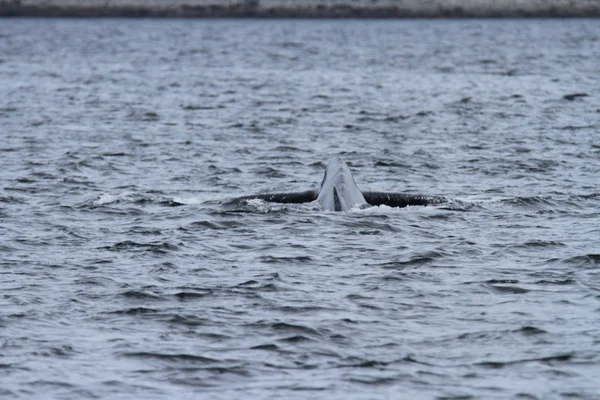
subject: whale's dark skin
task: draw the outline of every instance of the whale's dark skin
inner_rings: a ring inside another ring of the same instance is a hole
[[[417,195],[412,195],[390,192],[363,192],[359,190],[347,165],[341,158],[335,157],[329,163],[322,182],[319,188],[301,192],[262,194],[240,197],[235,200],[244,200],[259,199],[267,202],[282,203],[306,203],[318,200],[325,210],[336,211],[346,211],[353,207],[377,206],[384,205],[391,207],[424,206],[448,202],[444,197]]]

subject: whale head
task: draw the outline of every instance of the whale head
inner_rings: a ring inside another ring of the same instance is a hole
[[[331,159],[326,169],[324,177],[320,186],[319,193],[317,199],[323,209],[330,211],[347,211],[354,207],[360,207],[367,204],[363,195],[357,186],[348,165],[339,157]]]

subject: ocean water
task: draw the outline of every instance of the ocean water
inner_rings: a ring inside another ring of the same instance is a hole
[[[598,399],[600,388],[600,20],[120,20],[0,19],[0,397],[10,399],[199,399]],[[308,190],[318,186],[329,158],[339,155],[348,162],[360,189],[444,196],[450,204],[396,209],[383,206],[338,213],[321,210],[317,204],[271,204],[260,201],[231,201],[235,197],[260,193]]]

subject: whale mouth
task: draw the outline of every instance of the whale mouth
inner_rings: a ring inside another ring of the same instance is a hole
[[[324,210],[333,211],[347,211],[355,207],[360,207],[367,204],[366,200],[358,187],[348,166],[340,157],[335,157],[328,163],[323,180],[321,184],[317,200],[321,205]]]

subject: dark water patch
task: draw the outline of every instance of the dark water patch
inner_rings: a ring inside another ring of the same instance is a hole
[[[347,299],[354,300],[372,300],[373,298],[373,297],[362,295],[364,294],[350,294],[346,296]],[[356,322],[349,319],[345,319],[346,322]]]
[[[547,333],[545,330],[531,326],[525,326],[521,328],[514,332],[519,333],[525,336],[534,336]]]
[[[569,196],[570,199],[575,200],[583,199],[584,200],[593,200],[600,199],[600,193],[596,192],[594,193],[577,195],[573,195]]]
[[[128,251],[130,250],[136,252],[149,252],[159,254],[166,254],[174,251],[178,251],[180,248],[167,242],[161,243],[141,243],[128,240],[127,241],[119,242],[112,245],[106,246],[99,248],[102,249],[112,251]]]
[[[181,325],[192,328],[197,327],[203,326],[211,324],[211,320],[194,315],[186,315],[176,314],[167,319],[168,322],[175,325]]]
[[[554,160],[531,159],[526,162],[519,162],[517,165],[518,168],[527,172],[536,173],[544,173],[552,171],[559,165],[559,162]]]
[[[128,115],[129,118],[135,121],[148,122],[153,122],[157,121],[161,118],[160,117],[158,113],[154,111],[132,110],[131,110]]]
[[[258,345],[250,347],[250,349],[255,350],[262,350],[269,351],[280,352],[281,351],[279,347],[275,344],[261,344],[263,345]]]
[[[120,354],[122,357],[139,359],[162,361],[169,363],[175,363],[179,365],[201,364],[201,365],[218,363],[219,360],[207,357],[191,354],[186,354],[182,353],[178,354],[174,354],[151,352],[124,352]]]
[[[274,256],[268,255],[260,257],[261,262],[268,264],[300,264],[311,263],[313,260],[313,258],[309,256]]]
[[[128,230],[129,235],[130,234],[134,234],[148,235],[155,236],[160,235],[164,232],[158,229],[145,227],[141,226],[135,226]]]
[[[13,196],[0,196],[0,203],[7,204],[25,204],[27,203],[25,199],[19,197]]]
[[[573,279],[569,278],[565,279],[544,279],[537,281],[536,280],[536,284],[547,285],[572,285],[577,283],[577,281]]]
[[[100,276],[102,277],[88,277],[77,279],[74,282],[75,284],[80,285],[86,285],[104,287],[110,287],[118,283],[116,280],[108,277]],[[93,268],[93,270],[97,270],[97,268]]]
[[[41,187],[37,187],[29,186],[25,187],[9,186],[5,186],[4,189],[6,191],[17,192],[31,194],[35,194],[45,192],[47,189]]]
[[[285,153],[291,153],[295,154],[302,153],[311,153],[310,149],[305,149],[293,146],[286,145],[288,146],[278,146],[272,149],[273,152],[280,153],[278,152]],[[283,165],[289,165],[289,162],[287,162]]]
[[[253,292],[276,292],[280,290],[278,286],[273,283],[261,283],[254,280],[250,280],[239,284],[233,287],[238,288],[245,289],[249,290]]]
[[[486,281],[487,284],[515,284],[519,283],[519,280],[513,279],[491,279]]]
[[[514,247],[533,248],[557,247],[562,247],[567,246],[563,243],[555,241],[537,240],[533,240],[525,243],[514,246]]]
[[[10,113],[18,111],[19,110],[15,107],[0,107],[0,115],[6,113]],[[11,151],[10,149],[7,151]],[[4,151],[2,150],[0,150],[0,151]],[[1,64],[1,60],[0,62]]]
[[[280,342],[296,344],[297,343],[307,342],[311,342],[315,340],[303,335],[293,335],[295,336],[284,337],[286,338],[276,339]]]
[[[16,182],[25,184],[34,183],[38,183],[39,181],[39,180],[27,177],[16,178]]]
[[[587,97],[590,96],[586,93],[581,92],[583,93],[575,93],[564,95],[563,98],[564,100],[573,101],[579,98]]]
[[[3,253],[7,254],[17,250],[17,248],[9,246],[3,244],[1,245],[0,246],[0,251]],[[0,264],[1,265],[5,265],[7,266],[13,264],[13,262],[7,262],[5,261]],[[1,212],[0,215],[2,215]]]
[[[524,294],[530,292],[530,290],[516,286],[496,285],[488,284],[484,286],[490,289],[493,293],[502,294]]]
[[[302,336],[308,336],[306,337],[314,336],[318,337],[322,335],[319,332],[312,328],[303,325],[295,324],[284,322],[275,322],[259,321],[248,325],[248,327],[253,328],[267,329],[269,331],[284,335]]]
[[[399,232],[400,230],[392,224],[388,223],[382,223],[376,220],[374,220],[372,215],[367,214],[362,217],[343,221],[343,226],[350,228],[357,228],[363,229],[357,233],[361,234],[377,234],[381,232]],[[385,215],[380,218],[387,218]],[[368,233],[361,233],[366,232]]]
[[[374,265],[385,269],[402,269],[414,267],[419,267],[429,265],[438,259],[446,257],[447,255],[446,253],[438,251],[429,251],[424,253],[419,253],[411,255],[408,259],[404,260],[393,261]]]
[[[143,307],[135,307],[131,308],[127,308],[113,311],[109,312],[111,314],[124,315],[133,316],[156,315],[160,314],[160,310],[151,308]]]
[[[94,186],[94,182],[86,179],[85,177],[65,177],[61,182],[79,186],[93,187]]]
[[[252,171],[255,174],[262,177],[269,178],[284,178],[288,176],[283,172],[277,169],[271,167],[265,166],[263,167],[257,168]]]
[[[190,104],[188,105],[182,106],[180,107],[184,110],[190,111],[207,110],[224,109],[226,106],[224,104],[212,105],[194,105]]]
[[[389,161],[391,160],[386,161],[382,160],[379,160],[374,163],[375,168],[376,167],[391,167],[409,170],[413,169],[413,166],[403,163],[399,161]]]
[[[311,306],[303,306],[296,305],[292,306],[286,306],[276,307],[275,309],[282,312],[286,314],[305,314],[310,315],[316,312],[326,311],[332,309],[327,307]]]
[[[179,301],[192,301],[197,299],[201,299],[214,294],[214,289],[187,289],[181,292],[177,292],[172,295]]]
[[[56,347],[42,348],[33,353],[35,355],[40,355],[44,357],[49,357],[68,358],[73,356],[77,353],[72,346],[68,345],[62,345],[64,346]]]
[[[44,389],[48,390],[55,389],[72,389],[77,386],[68,382],[60,381],[37,380],[35,380],[29,383],[32,387],[39,389]]]
[[[485,368],[496,369],[500,369],[505,367],[514,365],[518,364],[531,363],[540,363],[548,365],[553,365],[570,361],[573,357],[573,353],[566,353],[553,356],[544,357],[536,358],[529,358],[520,360],[502,361],[490,361],[477,363],[474,365],[480,366]]]
[[[194,230],[206,230],[204,229],[213,230],[222,230],[233,229],[245,226],[244,222],[242,221],[229,220],[213,221],[203,220],[205,221],[197,221],[193,222],[186,226],[187,229]]]
[[[374,386],[378,386],[378,387],[386,385],[391,385],[399,381],[404,380],[397,377],[382,377],[362,376],[364,377],[358,376],[352,376],[346,379],[350,382],[368,386],[369,387]]]
[[[445,395],[443,396],[438,396],[437,395],[436,400],[470,400],[476,398],[472,395]]]
[[[120,293],[120,296],[124,297],[128,299],[137,300],[147,300],[154,301],[161,300],[165,299],[161,296],[160,296],[143,291],[139,290],[131,290]]]
[[[578,125],[565,125],[567,126],[562,126],[557,129],[559,129],[569,131],[581,130],[590,129],[597,129],[598,126],[596,125],[586,125],[582,126]]]
[[[379,230],[362,230],[364,231],[359,231],[359,234],[364,235],[380,235],[381,233],[381,231]]]
[[[578,267],[589,266],[595,265],[600,263],[600,254],[587,254],[587,255],[571,257],[560,261],[564,262],[566,264]]]
[[[106,152],[101,154],[104,157],[131,157],[134,155],[132,154],[131,154],[123,152]]]
[[[177,207],[186,205],[187,204],[176,201],[172,199],[163,199],[156,202],[156,203],[162,206],[169,207]]]
[[[532,196],[530,197],[517,197],[506,199],[501,200],[502,203],[518,207],[526,207],[555,206],[556,204],[552,198],[539,196]]]
[[[390,362],[381,361],[368,359],[368,360],[359,359],[351,358],[352,359],[345,360],[343,364],[336,366],[339,368],[380,368],[382,369],[390,364]]]

